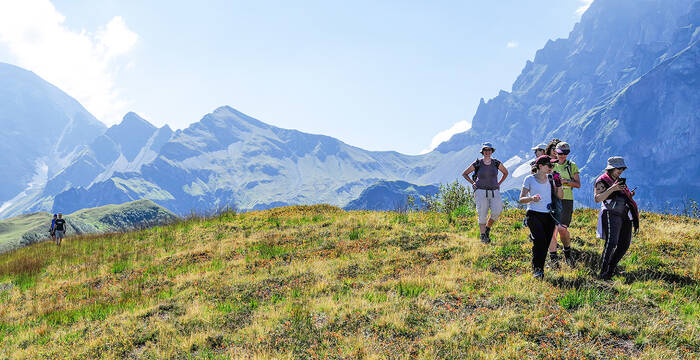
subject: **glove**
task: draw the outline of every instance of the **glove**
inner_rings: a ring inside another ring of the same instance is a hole
[[[555,186],[557,187],[561,187],[562,185],[561,178],[559,173],[554,173],[552,177],[554,181]]]

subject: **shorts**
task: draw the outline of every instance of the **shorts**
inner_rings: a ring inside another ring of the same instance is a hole
[[[478,219],[479,224],[483,224],[487,223],[488,214],[490,209],[491,213],[490,216],[492,220],[497,221],[503,209],[503,202],[499,190],[491,190],[477,189],[474,194],[478,216],[479,220]]]
[[[569,200],[563,199],[562,202],[562,210],[560,218],[560,224],[565,226],[567,227],[570,225],[572,218],[574,204],[574,200]]]
[[[65,234],[65,231],[55,230],[55,235],[57,239],[63,239]]]

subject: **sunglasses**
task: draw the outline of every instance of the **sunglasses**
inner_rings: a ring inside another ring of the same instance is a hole
[[[557,152],[557,155],[567,155],[571,152],[569,151],[565,151],[561,152],[562,153]]]

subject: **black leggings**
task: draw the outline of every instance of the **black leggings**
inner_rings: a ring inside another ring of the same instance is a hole
[[[632,236],[632,222],[626,214],[622,216],[615,215],[604,209],[601,218],[602,216],[602,225],[603,235],[605,239],[605,246],[601,258],[601,275],[612,274],[616,266],[625,254],[630,245]]]
[[[555,221],[549,213],[546,213],[529,210],[526,214],[526,218],[527,224],[533,237],[533,241],[532,254],[533,254],[532,263],[533,268],[543,270],[547,254],[549,244],[553,235],[555,228]]]

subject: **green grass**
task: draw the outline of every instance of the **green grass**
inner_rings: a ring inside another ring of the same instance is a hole
[[[424,287],[420,285],[408,283],[400,283],[396,285],[396,290],[399,295],[403,297],[416,297],[425,291]]]
[[[189,359],[242,358],[285,358],[550,359],[638,358],[643,359],[695,359],[700,345],[698,338],[700,303],[699,269],[700,223],[693,219],[644,213],[642,229],[620,265],[620,273],[607,283],[594,278],[602,243],[594,238],[595,210],[575,210],[571,231],[579,260],[575,269],[547,270],[544,280],[534,280],[530,272],[531,248],[520,210],[506,210],[492,230],[493,244],[480,244],[474,216],[470,209],[458,209],[450,215],[428,212],[346,212],[328,205],[288,207],[248,213],[225,212],[209,219],[194,216],[177,224],[128,233],[67,238],[60,249],[49,243],[35,244],[0,256],[0,359],[71,358],[166,358]]]
[[[588,288],[586,289],[573,289],[558,298],[559,305],[568,310],[573,310],[585,305],[595,306],[605,301],[609,296],[603,291],[593,288]]]

